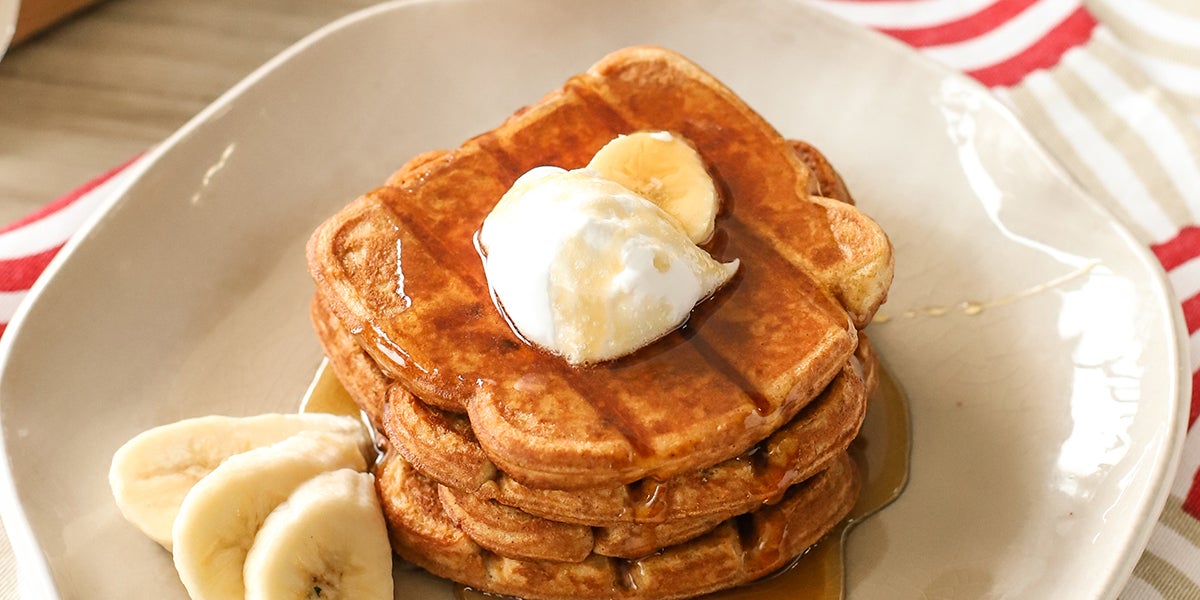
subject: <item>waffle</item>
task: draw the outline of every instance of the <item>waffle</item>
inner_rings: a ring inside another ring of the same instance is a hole
[[[362,351],[353,336],[348,335],[343,327],[326,307],[319,295],[312,302],[311,318],[326,355],[333,363],[335,371],[346,385],[356,387],[350,390],[377,429],[383,431],[383,409],[384,391],[392,381],[380,368],[369,355]],[[798,157],[810,169],[809,188],[811,194],[819,195],[853,205],[854,201],[840,175],[824,155],[813,144],[800,140],[788,140]],[[398,185],[426,169],[433,162],[443,157],[448,151],[439,150],[424,153],[412,159],[388,179],[388,185]],[[457,402],[438,402],[438,396],[422,399],[439,408],[453,412],[465,412],[463,405]]]
[[[488,592],[518,596],[531,600],[569,598],[582,600],[632,598],[662,600],[695,596],[758,579],[788,564],[846,515],[856,498],[860,484],[854,463],[842,452],[823,473],[791,489],[778,504],[723,522],[706,534],[638,559],[617,559],[593,552],[573,563],[505,557],[486,550],[455,525],[443,509],[437,485],[417,472],[399,454],[388,454],[378,470],[377,483],[394,548],[401,557],[433,573]]]
[[[838,374],[856,346],[857,331],[884,298],[891,271],[890,245],[878,226],[848,204],[808,195],[809,171],[789,143],[724,87],[684,58],[661,49],[636,48],[619,51],[498,127],[445,154],[427,156],[403,176],[351,203],[324,223],[309,241],[308,260],[322,300],[385,372],[429,404],[465,408],[478,441],[495,464],[524,485],[557,489],[576,489],[624,484],[650,477],[667,478],[732,458],[786,423]],[[553,356],[519,342],[493,307],[472,236],[485,215],[517,176],[537,164],[579,167],[604,143],[619,133],[648,128],[672,130],[692,141],[721,184],[728,208],[710,248],[717,260],[740,258],[743,266],[734,281],[714,299],[699,305],[686,327],[628,357],[587,369],[575,369]],[[396,265],[402,265],[404,290],[400,290]]]
[[[815,473],[853,441],[865,413],[866,399],[862,381],[852,368],[848,366],[811,407],[759,444],[728,460],[667,479],[648,479],[625,485],[569,490],[534,488],[522,484],[494,466],[473,436],[470,424],[462,417],[426,406],[399,387],[391,388],[384,429],[394,448],[430,477],[451,488],[469,492],[546,518],[592,526],[606,526],[621,523],[650,523],[736,514],[777,498],[789,486]]]
[[[823,155],[806,142],[786,140],[723,85],[680,55],[658,48],[638,47],[617,51],[495,128],[452,150],[431,151],[411,159],[379,188],[358,198],[324,222],[309,240],[307,258],[316,286],[311,318],[335,373],[387,441],[376,478],[395,551],[421,567],[484,591],[530,598],[674,598],[701,594],[760,578],[791,561],[847,513],[857,497],[858,473],[845,452],[862,423],[870,390],[877,384],[877,361],[862,329],[885,299],[892,276],[892,249],[882,229],[857,209],[845,183]],[[695,309],[685,326],[625,358],[580,368],[520,341],[492,304],[474,237],[485,216],[518,176],[537,165],[579,168],[610,138],[637,130],[669,130],[695,145],[723,199],[714,237],[705,247],[717,261],[742,260],[738,274],[725,288]]]
[[[376,427],[385,433],[391,449],[416,465],[425,476],[453,490],[462,491],[548,519],[593,527],[700,519],[721,520],[778,499],[788,487],[814,474],[850,445],[865,415],[866,401],[877,382],[877,361],[865,334],[860,335],[855,359],[845,366],[838,377],[793,420],[735,458],[665,480],[646,480],[627,485],[568,490],[533,488],[521,484],[496,467],[476,440],[467,416],[428,405],[397,384],[389,387],[366,353],[353,344],[353,339],[320,302],[313,302],[313,318],[336,375],[367,414],[384,413]]]
[[[652,554],[660,549],[690,540],[713,529],[725,519],[718,517],[689,518],[659,523],[625,523],[604,527],[592,527],[537,517],[518,509],[439,485],[438,490],[443,509],[448,517],[479,545],[494,553],[509,557],[562,562],[580,562],[593,552],[604,556],[626,558],[638,558]]]

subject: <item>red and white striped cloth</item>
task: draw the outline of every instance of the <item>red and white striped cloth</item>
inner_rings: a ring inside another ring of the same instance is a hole
[[[1200,3],[1190,0],[1051,0],[812,0],[815,4],[852,21],[880,30],[971,76],[991,88],[1085,187],[1103,202],[1154,250],[1182,304],[1191,341],[1193,392],[1183,458],[1166,505],[1146,549],[1121,597],[1127,600],[1200,598],[1200,427],[1193,427],[1200,411],[1200,157]]]
[[[0,228],[0,335],[2,335],[20,303],[24,300],[31,287],[65,243],[110,195],[120,179],[137,158],[134,158],[82,185],[71,192],[16,221]]]
[[[1191,428],[1200,413],[1200,178],[1200,2],[1191,0],[1024,0],[808,0],[814,4],[844,18],[891,35],[992,88],[1078,180],[1130,227],[1157,255],[1182,303],[1190,338],[1194,389],[1183,459],[1167,505],[1122,597],[1128,600],[1200,598],[1200,428]],[[131,160],[0,231],[0,333],[47,263],[129,169]]]

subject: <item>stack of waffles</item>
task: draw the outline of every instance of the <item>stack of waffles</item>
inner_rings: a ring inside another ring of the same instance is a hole
[[[528,598],[675,598],[697,595],[752,581],[787,565],[845,516],[856,500],[860,477],[846,450],[861,425],[878,365],[862,330],[885,298],[892,278],[892,250],[885,233],[854,205],[840,177],[815,147],[785,139],[727,88],[684,57],[661,48],[637,47],[617,51],[495,128],[453,149],[414,157],[381,187],[353,201],[322,224],[310,240],[307,257],[317,287],[311,316],[336,375],[387,441],[376,477],[395,552],[422,568],[480,590]],[[627,357],[581,368],[523,342],[493,304],[474,237],[484,218],[517,177],[537,165],[578,168],[614,136],[641,130],[666,130],[690,140],[704,160],[723,198],[716,234],[705,247],[718,261],[741,260],[735,280],[695,310],[683,327]]]

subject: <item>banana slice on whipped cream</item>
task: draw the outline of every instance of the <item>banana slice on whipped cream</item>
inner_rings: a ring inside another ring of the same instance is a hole
[[[569,171],[553,166],[536,167],[518,179],[485,219],[478,238],[486,276],[501,312],[520,336],[578,366],[618,358],[645,346],[682,325],[696,304],[712,295],[735,275],[740,262],[720,263],[696,244],[711,238],[719,205],[714,185],[696,151],[686,141],[667,132],[642,132],[616,138],[599,151],[588,168]]]
[[[709,242],[715,230],[715,221],[720,205],[717,191],[701,157],[694,147],[684,139],[664,131],[643,131],[616,137],[594,155],[586,167],[620,184],[657,205],[677,221],[689,238],[698,245]]]

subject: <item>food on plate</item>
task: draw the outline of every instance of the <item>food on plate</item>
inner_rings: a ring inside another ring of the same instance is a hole
[[[341,469],[320,474],[302,484],[266,517],[246,556],[244,571],[247,600],[265,600],[291,598],[391,599],[393,595],[391,551],[372,476],[352,469]]]
[[[887,288],[874,279],[825,285],[816,277],[849,270],[861,278],[890,278],[890,248],[880,228],[853,207],[840,202],[822,203],[808,197],[808,172],[789,144],[759,120],[737,119],[727,90],[691,85],[705,81],[696,67],[658,51],[657,57],[608,60],[496,129],[438,157],[421,156],[384,186],[354,201],[321,226],[309,243],[310,265],[321,299],[385,373],[430,405],[469,414],[475,436],[499,468],[526,485],[567,489],[630,483],[648,477],[666,478],[732,458],[791,419],[845,366],[857,343],[857,329],[832,290],[849,299],[857,292],[853,313],[869,316]],[[493,306],[474,242],[475,232],[498,200],[521,174],[540,165],[580,166],[623,129],[643,130],[662,112],[662,128],[686,135],[715,167],[740,218],[723,219],[714,257],[741,260],[740,274],[714,298],[697,306],[687,325],[632,356],[584,370],[522,342]],[[588,113],[614,110],[602,97],[646,93],[639,76],[668,88],[646,94],[667,104],[631,103],[642,110],[606,120],[584,119]],[[694,127],[669,98],[684,92],[696,96],[698,122],[730,121],[721,128]]]
[[[131,439],[114,454],[109,473],[109,482],[117,505],[126,519],[168,550],[172,549],[171,531],[183,499],[196,483],[229,457],[256,448],[276,443],[303,431],[322,431],[351,438],[365,455],[371,451],[371,443],[358,420],[323,414],[267,414],[250,417],[207,416],[188,419],[148,430]]]
[[[570,364],[579,365],[615,359],[628,354],[674,330],[687,318],[694,306],[728,282],[737,271],[738,262],[719,263],[689,238],[678,219],[648,198],[589,168],[569,171],[553,166],[540,166],[522,175],[485,218],[477,239],[485,273],[495,303],[514,330],[523,339],[563,358]],[[683,182],[669,182],[667,188]]]
[[[246,555],[266,517],[303,483],[325,472],[346,468],[366,471],[364,458],[356,446],[329,434],[314,432],[303,432],[281,442],[232,456],[197,483],[184,499],[173,527],[173,559],[180,578],[193,599],[241,598],[245,593],[243,574]]]
[[[865,414],[867,400],[877,384],[877,363],[865,334],[861,334],[856,356],[862,375],[849,365],[798,417],[738,457],[670,479],[638,483],[648,489],[638,490],[636,485],[568,490],[526,487],[494,467],[474,438],[467,416],[429,406],[399,386],[392,386],[386,395],[387,417],[378,427],[392,443],[393,450],[418,467],[422,473],[452,490],[465,490],[482,499],[493,500],[548,519],[604,527],[641,522],[659,522],[731,516],[777,500],[786,488],[816,473],[848,448]],[[337,372],[346,385],[360,389],[387,389],[389,380],[367,364],[365,352],[352,345],[352,337],[319,303],[313,302],[312,315],[325,346],[355,349],[360,355],[349,357]],[[647,505],[646,497],[655,497],[657,502]]]
[[[272,414],[241,418],[213,416],[190,419],[152,429],[131,439],[115,453],[109,478],[117,504],[132,523],[173,553],[174,564],[189,595],[196,600],[248,597],[245,581],[253,581],[253,593],[269,592],[268,598],[282,589],[295,589],[295,582],[279,578],[264,586],[259,569],[276,574],[290,572],[306,572],[313,582],[321,581],[329,597],[339,589],[375,590],[352,597],[391,598],[391,553],[367,461],[376,454],[368,431],[356,417],[315,414]],[[334,514],[340,521],[333,530],[323,530],[316,523]],[[310,499],[315,493],[325,496],[320,503]],[[247,556],[257,556],[250,567],[246,567]],[[252,551],[260,543],[269,550]]]
[[[695,244],[704,244],[711,240],[720,203],[718,194],[701,156],[687,141],[666,131],[639,131],[620,135],[600,148],[588,163],[588,168],[648,199],[677,220],[685,233]]]
[[[431,151],[413,158],[377,189],[358,198],[325,221],[310,238],[307,260],[317,288],[310,313],[330,366],[388,443],[375,478],[394,551],[420,567],[483,591],[533,598],[680,598],[747,583],[786,565],[844,517],[856,500],[860,477],[845,450],[861,425],[878,366],[862,329],[885,299],[892,276],[892,246],[878,225],[855,207],[843,181],[813,145],[785,139],[721,83],[682,56],[660,48],[634,47],[615,52],[497,127],[449,151]]]
[[[384,508],[391,526],[393,546],[403,556],[434,573],[489,592],[528,598],[675,598],[695,596],[758,579],[791,562],[842,518],[857,496],[859,481],[853,461],[843,454],[825,470],[801,484],[793,486],[779,503],[723,522],[699,537],[660,549],[635,559],[614,558],[593,552],[581,561],[530,560],[488,551],[456,525],[439,506],[436,487],[396,454],[385,460],[377,476]]]

